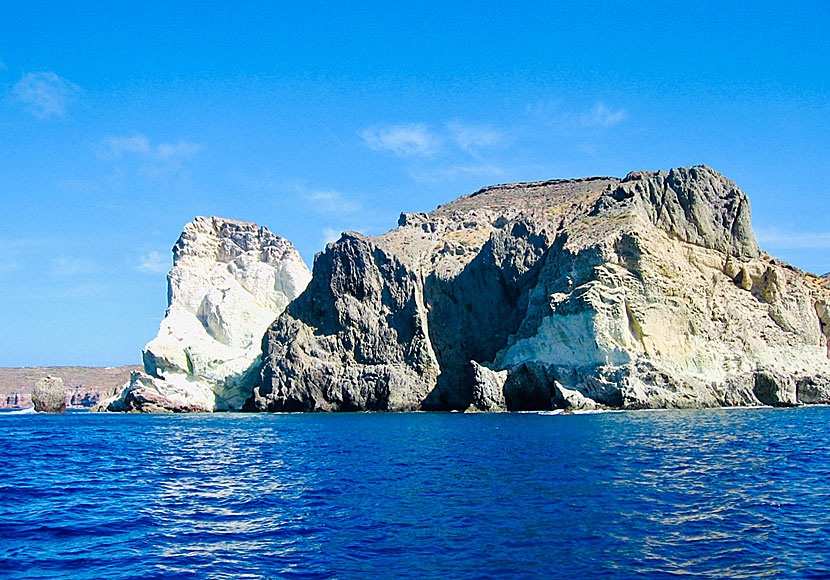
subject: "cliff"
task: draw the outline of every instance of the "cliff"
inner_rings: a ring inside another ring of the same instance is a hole
[[[147,344],[143,352],[144,372],[133,372],[129,383],[119,394],[101,405],[101,410],[160,412],[238,410],[251,393],[260,373],[261,338],[267,327],[293,298],[301,293],[310,279],[310,273],[296,250],[290,242],[255,224],[214,217],[198,217],[187,225],[173,249],[173,266],[168,275],[168,308],[157,337]]]
[[[655,172],[635,172],[622,179],[605,177],[498,185],[464,196],[427,214],[402,214],[397,229],[375,238],[347,232],[315,259],[313,280],[270,327],[264,337],[261,383],[245,406],[251,410],[283,411],[504,409],[692,407],[830,402],[830,293],[826,281],[777,260],[758,249],[751,227],[749,199],[735,184],[706,166]]]

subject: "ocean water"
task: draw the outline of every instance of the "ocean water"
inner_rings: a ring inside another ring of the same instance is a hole
[[[72,413],[65,415],[0,415],[0,578],[29,578],[392,579],[647,578],[830,578],[830,408],[605,413],[588,415],[482,414],[127,415]]]

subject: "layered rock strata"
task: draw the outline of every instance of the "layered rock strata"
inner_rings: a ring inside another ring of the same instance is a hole
[[[269,328],[263,343],[262,381],[247,404],[248,409],[273,411],[426,410],[434,409],[519,410],[599,408],[692,407],[830,402],[830,292],[825,281],[775,259],[760,250],[751,231],[749,198],[732,182],[705,165],[662,172],[635,172],[622,179],[603,177],[490,186],[425,214],[402,214],[398,228],[376,238],[348,232],[316,258],[312,283]]]
[[[173,249],[173,266],[168,275],[168,308],[157,337],[145,346],[143,353],[144,372],[133,372],[129,384],[115,397],[101,404],[104,410],[161,412],[239,410],[259,379],[262,336],[269,325],[291,300],[301,293],[310,280],[310,273],[292,243],[255,224],[214,217],[198,217],[187,225]]]

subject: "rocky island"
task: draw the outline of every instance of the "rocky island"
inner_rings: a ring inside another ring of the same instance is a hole
[[[315,258],[312,278],[291,243],[254,224],[218,218],[199,218],[187,225],[174,250],[174,265],[168,277],[169,308],[158,335],[143,351],[144,372],[136,372],[120,394],[102,404],[101,410],[159,412],[234,410],[261,411],[393,411],[438,410],[499,411],[618,408],[634,409],[830,403],[830,277],[806,273],[768,255],[758,247],[751,227],[749,198],[734,183],[705,165],[668,171],[630,173],[624,178],[598,177],[496,185],[459,198],[428,213],[402,213],[397,228],[375,238],[348,231]]]
[[[310,286],[271,325],[264,337],[262,376],[245,408],[260,411],[544,410],[553,409],[700,407],[767,404],[781,406],[830,402],[830,293],[828,280],[801,271],[760,251],[751,228],[749,199],[736,184],[704,165],[656,172],[634,172],[623,178],[601,177],[497,185],[460,198],[427,214],[401,214],[398,228],[376,238],[348,232],[316,258]]]

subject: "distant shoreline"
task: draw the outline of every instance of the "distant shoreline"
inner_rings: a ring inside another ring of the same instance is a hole
[[[115,393],[124,383],[128,382],[131,372],[142,370],[141,365],[130,365],[115,367],[68,366],[0,367],[0,409],[24,409],[31,406],[31,391],[38,380],[47,376],[59,377],[63,379],[67,395],[67,409],[83,409],[90,408],[100,400]]]

